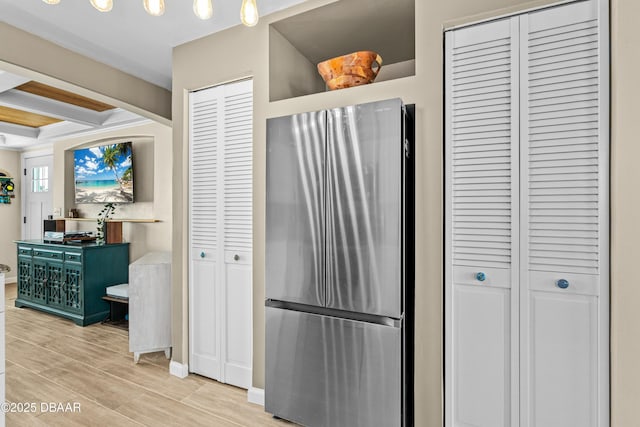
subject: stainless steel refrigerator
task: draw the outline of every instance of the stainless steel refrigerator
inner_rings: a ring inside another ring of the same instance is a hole
[[[267,122],[266,233],[266,364],[265,409],[276,416],[308,426],[385,426],[408,426],[413,424],[413,174],[412,158],[413,136],[412,107],[403,105],[399,98],[383,101],[271,119]]]

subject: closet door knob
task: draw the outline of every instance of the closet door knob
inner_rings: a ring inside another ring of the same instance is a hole
[[[237,261],[240,259],[240,256],[237,254],[234,255],[234,260]]]
[[[561,279],[556,282],[556,283],[559,288],[564,289],[568,288],[569,286],[569,282],[565,279]]]
[[[202,258],[205,258],[206,255],[204,251],[203,250],[200,254],[201,259]]]
[[[476,275],[476,279],[481,282],[486,280],[486,274],[483,272],[478,272]]]

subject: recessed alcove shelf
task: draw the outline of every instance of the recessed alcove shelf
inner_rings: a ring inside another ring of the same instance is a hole
[[[415,0],[352,0],[336,2],[272,23],[269,30],[269,97],[271,102],[328,91],[316,68],[316,64],[327,59],[362,50],[371,50],[380,54],[383,60],[383,65],[374,85],[378,82],[406,77],[415,76]]]

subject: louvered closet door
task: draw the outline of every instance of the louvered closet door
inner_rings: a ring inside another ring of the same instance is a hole
[[[246,80],[195,92],[190,95],[191,114],[190,133],[190,247],[191,257],[190,284],[190,371],[244,388],[251,386],[252,268],[252,166],[253,106],[252,80]]]
[[[217,307],[220,297],[218,278],[220,270],[219,247],[221,234],[219,230],[220,187],[219,182],[221,171],[220,163],[221,151],[221,101],[222,87],[190,93],[190,211],[190,241],[189,336],[190,356],[189,367],[191,371],[216,379],[221,379],[221,360],[219,340],[221,317]]]
[[[448,33],[446,39],[446,188],[446,280],[445,284],[446,324],[446,421],[448,426],[498,427],[516,425],[518,376],[510,374],[517,371],[517,311],[511,308],[518,302],[517,277],[517,247],[518,189],[517,185],[518,165],[518,91],[517,22],[517,17],[480,25]]]
[[[553,427],[579,426],[583,427],[608,425],[608,235],[608,104],[606,70],[601,61],[608,56],[598,18],[598,2],[593,0],[533,13],[521,18],[522,97],[521,118],[522,193],[521,252],[522,268],[521,281],[522,303],[521,307],[522,373],[521,380],[522,426]]]
[[[248,80],[224,86],[224,145],[223,176],[224,202],[223,206],[225,286],[225,318],[227,341],[224,347],[225,355],[225,382],[249,389],[251,383],[251,336],[252,314],[251,304],[252,286],[252,146],[253,132],[252,122],[253,112],[253,102],[252,81]]]

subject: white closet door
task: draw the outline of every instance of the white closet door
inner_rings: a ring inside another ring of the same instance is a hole
[[[445,274],[446,382],[446,426],[495,427],[517,425],[517,402],[518,376],[510,374],[518,371],[517,344],[517,307],[518,297],[517,280],[518,190],[517,186],[518,166],[518,22],[516,18],[497,21],[447,33],[446,38],[446,169],[446,270]]]
[[[603,72],[608,55],[600,26],[598,1],[592,0],[532,13],[521,17],[521,160],[521,192],[522,196],[521,247],[521,426],[533,427],[602,426],[608,425],[608,186],[608,80]]]
[[[191,116],[190,131],[190,257],[191,261],[190,282],[190,371],[244,388],[251,386],[252,345],[252,177],[253,103],[252,80],[245,80],[190,93]]]
[[[217,282],[220,270],[219,254],[220,234],[219,210],[221,193],[219,183],[221,176],[219,163],[222,156],[221,140],[220,136],[222,103],[221,98],[223,91],[222,86],[191,93],[189,97],[190,105],[190,122],[189,126],[190,144],[190,249],[189,324],[190,370],[214,379],[221,379],[221,355],[219,339],[221,323],[220,312],[216,309],[220,304],[220,287]]]
[[[225,307],[225,320],[227,340],[224,344],[225,360],[225,382],[244,388],[251,387],[251,373],[252,283],[252,178],[253,102],[252,81],[248,80],[225,86],[224,101],[224,174],[223,180],[224,196],[224,225]]]

